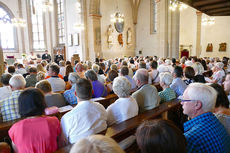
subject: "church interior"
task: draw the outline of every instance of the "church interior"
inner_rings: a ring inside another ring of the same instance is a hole
[[[24,152],[33,153],[41,152],[52,153],[84,153],[108,153],[149,153],[155,149],[157,153],[164,153],[169,151],[182,153],[209,152],[230,152],[230,59],[230,0],[225,0],[0,0],[0,127],[0,153]],[[31,138],[33,134],[38,138],[37,143],[35,139]],[[200,133],[206,130],[209,135]],[[196,138],[192,137],[193,132],[197,134]],[[44,127],[40,132],[38,127]],[[32,126],[31,130],[25,126]]]

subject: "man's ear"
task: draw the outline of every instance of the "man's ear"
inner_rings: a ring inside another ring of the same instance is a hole
[[[198,100],[195,105],[196,110],[198,110],[202,109],[202,102]]]

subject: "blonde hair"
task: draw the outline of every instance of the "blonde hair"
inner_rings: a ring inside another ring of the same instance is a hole
[[[115,141],[111,138],[106,136],[100,135],[93,135],[86,138],[80,140],[76,143],[75,143],[71,149],[70,153],[125,153]]]
[[[37,70],[37,72],[42,72],[46,73],[46,71],[42,65],[43,64],[37,64],[37,68],[36,66]]]

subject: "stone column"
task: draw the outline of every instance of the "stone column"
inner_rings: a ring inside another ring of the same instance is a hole
[[[199,57],[200,57],[201,53],[201,26],[202,16],[202,12],[198,11],[196,12],[197,16],[197,26],[196,41],[196,56]]]
[[[4,60],[2,47],[1,43],[1,39],[0,42],[0,77],[4,72]],[[0,85],[1,86],[2,86],[1,82]]]

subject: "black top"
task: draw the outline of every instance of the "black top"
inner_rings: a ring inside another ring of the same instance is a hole
[[[50,54],[46,54],[46,53],[42,55],[42,60],[45,60],[49,63],[51,61],[51,57]]]
[[[206,83],[205,79],[203,75],[196,75],[194,78],[194,82],[205,83]]]
[[[58,63],[62,60],[64,60],[63,55],[56,55],[54,61],[56,62],[54,63],[60,64]]]

